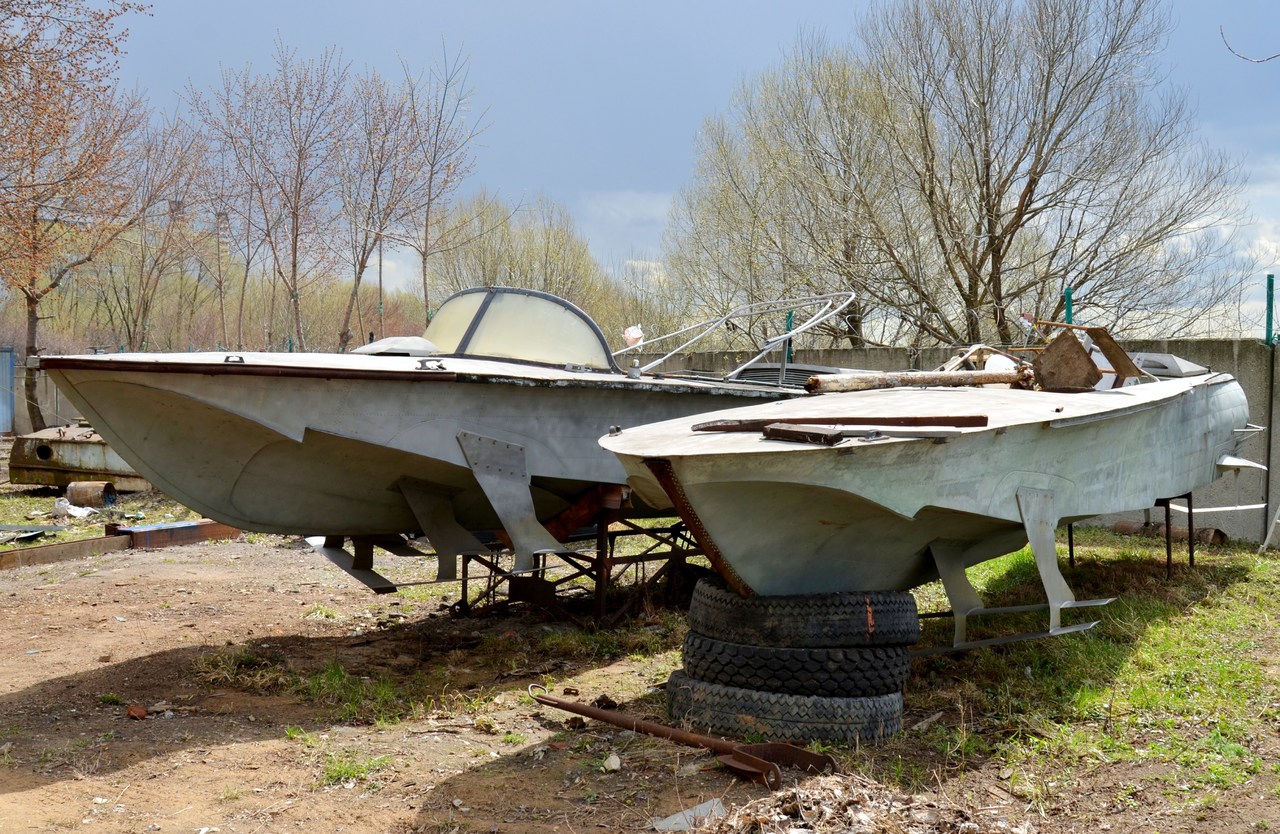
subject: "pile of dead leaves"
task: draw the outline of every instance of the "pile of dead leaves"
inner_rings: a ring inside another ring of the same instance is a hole
[[[797,834],[837,832],[841,834],[1010,834],[1032,834],[1034,828],[1026,821],[1012,822],[998,817],[992,808],[973,812],[923,796],[904,794],[860,775],[828,775],[807,780],[795,787],[783,789],[734,809],[724,817],[711,821],[698,831],[714,834]]]

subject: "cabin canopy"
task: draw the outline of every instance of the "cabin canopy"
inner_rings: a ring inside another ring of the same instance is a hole
[[[442,354],[505,359],[559,367],[580,366],[593,370],[616,371],[608,345],[599,327],[580,308],[558,297],[535,290],[501,287],[481,287],[464,290],[446,299],[430,322],[423,336],[437,346]]]

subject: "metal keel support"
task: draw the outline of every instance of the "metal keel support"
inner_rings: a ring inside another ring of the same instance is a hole
[[[1061,624],[1061,609],[1066,608],[1091,607],[1105,605],[1112,602],[1114,598],[1077,601],[1059,568],[1056,549],[1056,529],[1058,517],[1054,508],[1054,494],[1049,491],[1024,487],[1017,491],[1018,506],[1046,596],[1049,612],[1049,635],[1058,635],[1092,627],[1097,622],[1064,628]]]
[[[539,522],[534,508],[524,450],[522,446],[467,432],[458,432],[457,440],[472,472],[511,539],[515,556],[515,573],[534,570],[534,554],[540,552],[556,552],[565,549]]]
[[[486,553],[490,550],[458,523],[449,496],[431,490],[410,479],[403,479],[395,485],[401,492],[422,529],[437,554],[437,581],[457,580],[457,557],[463,554]]]
[[[1056,632],[1061,626],[1060,613],[1062,606],[1075,601],[1074,594],[1062,576],[1057,562],[1056,543],[1056,528],[1058,519],[1053,509],[1053,492],[1023,487],[1016,492],[1019,511],[1030,543],[1049,607],[1050,633]]]
[[[353,540],[354,556],[344,548],[345,536],[329,536],[327,537],[311,537],[306,540],[313,548],[351,576],[378,594],[393,593],[398,587],[372,569],[372,545]]]
[[[983,603],[967,577],[963,551],[957,544],[935,540],[928,546],[951,606],[954,623],[953,647],[960,648],[967,645],[967,618],[969,614],[984,611]]]

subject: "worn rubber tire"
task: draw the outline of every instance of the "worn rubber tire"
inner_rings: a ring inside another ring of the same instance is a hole
[[[695,589],[689,611],[689,629],[705,636],[738,644],[784,648],[817,648],[913,645],[920,636],[918,614],[914,597],[909,592],[844,592],[824,594],[740,597],[717,577],[701,579]]]
[[[683,643],[683,660],[686,676],[700,681],[734,687],[784,694],[832,697],[862,697],[901,692],[910,672],[910,658],[906,647],[775,648],[746,645],[719,640],[690,631]]]
[[[805,742],[818,741],[841,743],[878,743],[899,732],[902,722],[902,694],[896,693],[859,698],[834,698],[771,693],[698,681],[677,670],[671,674],[667,684],[667,701],[670,718],[677,726],[738,739]]]

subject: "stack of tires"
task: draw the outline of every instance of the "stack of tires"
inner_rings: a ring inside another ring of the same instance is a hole
[[[683,669],[672,672],[667,687],[668,710],[673,721],[700,731],[732,737],[776,741],[876,742],[892,735],[902,727],[902,689],[911,668],[908,647],[919,639],[919,622],[914,596],[905,592],[847,592],[809,595],[740,597],[718,578],[702,579],[695,588],[689,614],[690,631],[683,646]]]

